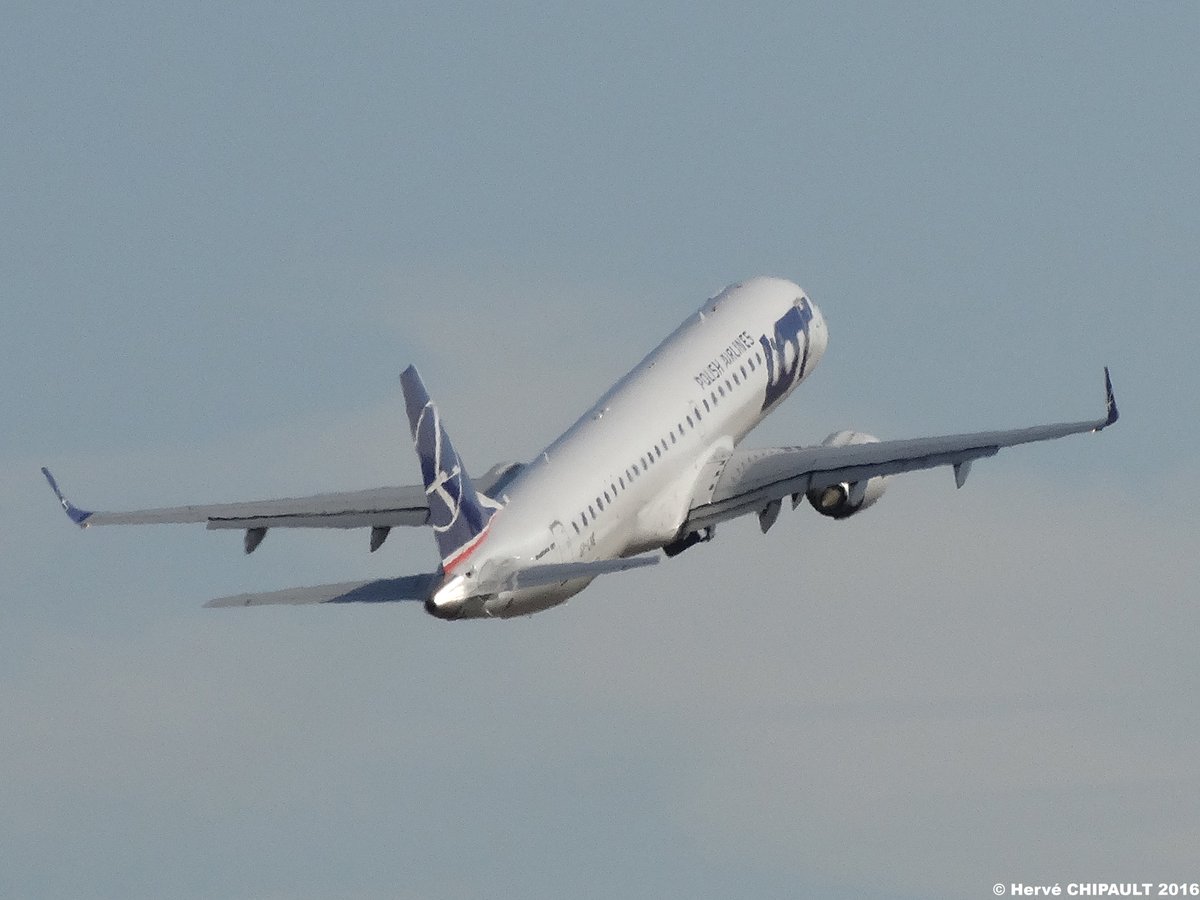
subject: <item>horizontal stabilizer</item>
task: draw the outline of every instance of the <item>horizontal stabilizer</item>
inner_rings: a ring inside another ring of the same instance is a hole
[[[520,572],[518,578],[518,585],[528,587],[557,583],[563,581],[587,577],[592,577],[649,566],[658,565],[661,557],[650,555],[629,558],[560,564],[551,564],[531,567]]]
[[[494,577],[485,569],[482,575],[484,583],[488,585],[489,592],[497,590],[512,590],[554,584],[582,578],[593,578],[598,576],[657,564],[661,559],[653,554],[628,558],[554,564],[538,565],[505,573],[499,573]]]
[[[263,593],[249,593],[215,599],[205,604],[206,608],[219,608],[285,604],[293,605],[329,603],[378,603],[411,601],[422,602],[430,597],[439,581],[439,575],[432,573],[371,581],[350,582],[286,589]]]

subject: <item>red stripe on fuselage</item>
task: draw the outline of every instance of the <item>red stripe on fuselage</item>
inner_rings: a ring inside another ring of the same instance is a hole
[[[443,572],[448,574],[457,566],[466,560],[481,544],[488,533],[491,526],[491,519],[489,519],[482,531],[447,560],[443,562]]]

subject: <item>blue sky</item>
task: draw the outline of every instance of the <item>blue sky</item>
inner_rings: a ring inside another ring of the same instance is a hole
[[[995,881],[1190,880],[1200,834],[1197,693],[1196,364],[1200,173],[1200,16],[1194,7],[1060,4],[456,6],[245,4],[225,6],[17,4],[0,36],[0,284],[0,416],[0,809],[0,893],[11,896],[449,898],[486,895],[947,897],[987,895]],[[427,534],[396,534],[373,556],[363,534],[273,534],[247,559],[237,536],[194,529],[71,530],[36,470],[48,463],[81,504],[107,508],[296,494],[415,480],[396,376],[410,361],[419,365],[469,467],[532,456],[702,300],[728,283],[760,272],[791,277],[807,288],[830,322],[830,347],[816,375],[748,443],[810,443],[846,426],[891,438],[1090,417],[1101,413],[1101,366],[1112,366],[1123,421],[1105,435],[1010,451],[979,465],[961,493],[947,472],[907,476],[869,514],[835,525],[800,508],[764,538],[750,521],[655,571],[602,580],[564,608],[519,622],[446,626],[413,609],[208,611],[199,604],[221,594],[423,570],[435,561]]]

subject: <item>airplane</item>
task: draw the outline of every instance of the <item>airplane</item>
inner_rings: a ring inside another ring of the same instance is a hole
[[[964,486],[974,460],[994,456],[1001,448],[1105,429],[1119,419],[1110,376],[1105,367],[1106,413],[1101,419],[977,433],[885,441],[858,431],[838,431],[814,446],[740,449],[739,442],[811,375],[827,349],[828,329],[821,311],[798,285],[782,278],[758,277],[732,285],[708,300],[530,462],[497,464],[476,480],[469,475],[416,369],[410,366],[399,376],[409,425],[421,471],[422,484],[283,499],[116,512],[86,511],[67,500],[48,468],[41,470],[72,522],[81,527],[114,524],[205,523],[209,529],[243,529],[245,553],[252,553],[272,528],[370,528],[369,550],[375,552],[396,526],[431,526],[441,561],[435,572],[239,595],[211,600],[206,607],[413,601],[439,619],[512,618],[555,607],[584,589],[597,577],[651,565],[713,539],[718,523],[755,513],[764,534],[773,526],[787,498],[794,509],[805,497],[818,514],[837,520],[856,515],[879,501],[891,477],[906,472],[950,465],[958,488]]]

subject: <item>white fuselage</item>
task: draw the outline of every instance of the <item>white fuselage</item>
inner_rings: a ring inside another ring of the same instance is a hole
[[[519,559],[529,565],[618,558],[663,547],[683,537],[680,531],[691,505],[704,499],[706,463],[728,452],[813,370],[827,346],[827,329],[822,315],[797,285],[784,279],[760,278],[732,286],[704,304],[527,466],[498,499],[504,504],[477,549],[456,568],[456,574],[477,572],[494,561]],[[450,602],[436,594],[428,607],[433,614],[456,617],[524,615],[556,605],[586,587],[590,579],[577,580]]]

